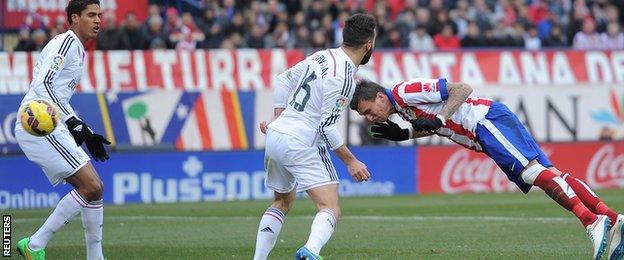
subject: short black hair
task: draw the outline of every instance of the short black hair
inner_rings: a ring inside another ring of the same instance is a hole
[[[366,80],[362,80],[357,83],[352,99],[350,103],[350,108],[353,110],[357,110],[358,105],[360,101],[373,101],[376,97],[377,93],[381,92],[385,92],[386,89],[380,85],[374,82]]]
[[[65,10],[66,12],[67,18],[69,25],[72,25],[72,21],[71,17],[74,13],[80,16],[81,12],[86,9],[88,5],[95,4],[100,5],[100,1],[98,0],[70,0]]]
[[[374,37],[376,26],[376,20],[372,15],[363,13],[359,13],[351,16],[345,22],[345,26],[342,33],[343,37],[343,45],[349,47],[359,47],[363,45]]]

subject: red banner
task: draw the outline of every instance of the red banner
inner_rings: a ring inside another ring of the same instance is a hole
[[[624,82],[624,51],[608,52],[549,51],[545,52],[506,51],[456,52],[434,53],[390,52],[377,51],[370,63],[360,68],[358,75],[389,86],[406,79],[417,77],[445,77],[451,81],[463,81],[475,86],[493,85],[504,86],[539,86],[543,87],[580,85],[585,86],[622,86]],[[183,89],[187,90],[208,89],[254,89],[271,88],[272,78],[305,57],[304,50],[287,50],[279,49],[269,50],[241,49],[233,50],[215,49],[189,52],[179,52],[172,50],[146,51],[113,51],[105,52],[97,51],[90,53],[87,66],[78,90],[84,92],[112,90],[117,91],[142,91],[150,89]],[[33,66],[36,61],[37,53],[0,53],[0,93],[22,93],[28,89]]]
[[[52,24],[58,16],[66,17],[65,8],[70,0],[9,0],[7,1],[1,1],[4,16],[1,20],[2,23],[0,27],[12,29],[17,28],[25,24],[26,18],[30,15],[33,22],[42,21],[47,21]],[[100,6],[103,12],[108,11],[114,11],[118,21],[121,21],[126,14],[131,11],[135,13],[139,21],[143,21],[147,14],[147,0],[134,0],[130,1],[114,0],[105,0],[100,2]]]
[[[421,146],[418,151],[418,175],[417,182],[418,191],[422,193],[451,193],[474,192],[501,192],[518,190],[515,184],[509,181],[506,176],[498,167],[495,162],[482,153],[477,153],[459,146],[443,146],[433,147]],[[583,180],[592,188],[624,188],[624,141],[617,142],[595,142],[542,144],[542,148],[557,168]]]

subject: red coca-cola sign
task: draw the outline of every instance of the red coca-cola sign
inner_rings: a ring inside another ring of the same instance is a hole
[[[417,183],[418,191],[422,193],[452,193],[475,192],[505,192],[518,190],[515,184],[510,182],[494,161],[482,153],[478,153],[459,146],[429,146],[420,148],[418,152],[418,170]],[[591,142],[577,143],[545,144],[541,147],[559,170],[566,172],[585,181],[591,188],[624,188],[624,142]]]

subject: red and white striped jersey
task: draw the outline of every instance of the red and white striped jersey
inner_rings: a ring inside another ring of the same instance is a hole
[[[433,119],[436,115],[440,113],[447,100],[448,96],[447,82],[445,78],[435,79],[419,78],[415,78],[410,80],[404,81],[394,86],[391,91],[391,101],[401,116],[406,120],[413,120],[419,118],[426,118]],[[479,121],[485,118],[493,101],[491,99],[483,98],[469,97],[458,109],[451,117],[447,119],[444,126],[435,132],[438,135],[446,137],[459,144],[474,150],[481,151],[481,147],[475,137],[475,129]]]

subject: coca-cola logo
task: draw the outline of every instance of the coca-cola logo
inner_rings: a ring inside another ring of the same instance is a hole
[[[587,183],[593,188],[620,187],[624,187],[624,153],[616,154],[615,144],[608,144],[601,147],[594,155],[589,162],[587,170]]]
[[[478,157],[471,158],[471,151],[464,149],[460,149],[451,155],[446,162],[442,170],[441,179],[441,187],[444,193],[477,192],[497,192],[516,191],[518,189],[514,183],[509,181],[506,176],[493,160],[487,157],[478,158]]]

